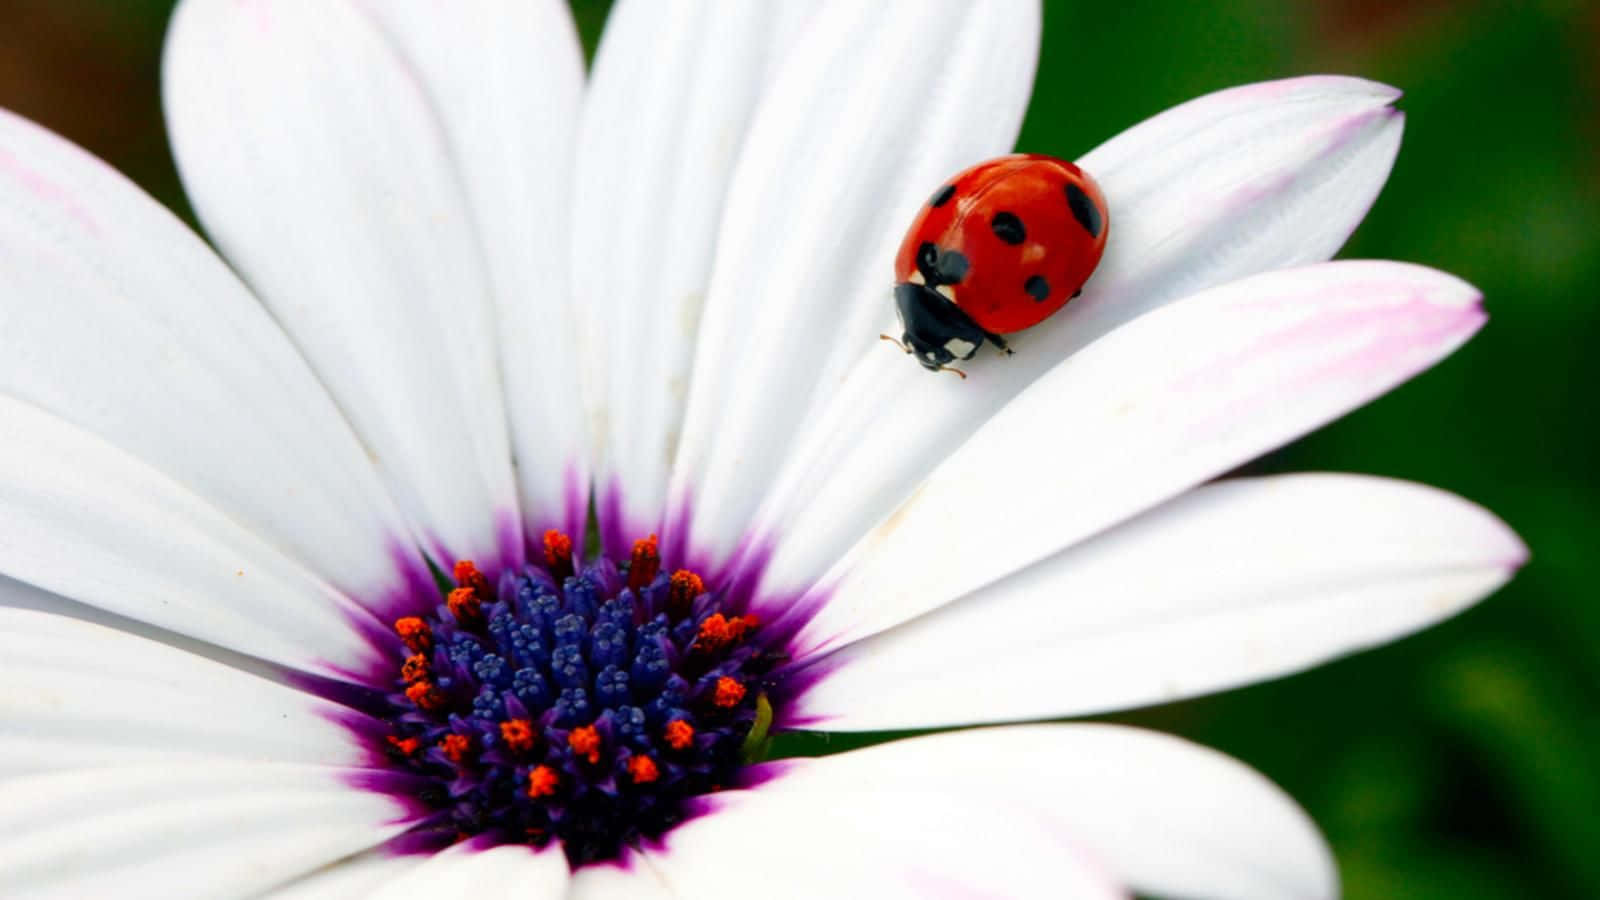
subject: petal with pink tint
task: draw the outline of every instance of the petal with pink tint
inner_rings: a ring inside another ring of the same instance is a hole
[[[1467,340],[1485,321],[1477,289],[1451,276],[1412,264],[1361,261],[1328,263],[1260,275],[1208,291],[1130,323],[1065,361],[1007,405],[932,473],[903,505],[866,535],[801,609],[821,605],[799,642],[806,649],[837,646],[906,620],[998,580],[1354,409],[1429,367]]]
[[[1457,613],[1503,584],[1526,559],[1526,548],[1502,521],[1475,504],[1422,485],[1363,476],[1318,474],[1235,480],[1205,486],[932,612],[845,648],[821,664],[821,679],[794,702],[794,720],[825,730],[879,730],[1085,715],[1174,700],[1281,676],[1409,634]]]
[[[1243,86],[1198,98],[1133,127],[1079,160],[1100,182],[1110,208],[1107,254],[1081,295],[1049,320],[1010,339],[1016,355],[999,359],[986,350],[967,367],[970,379],[930,374],[888,347],[871,347],[805,429],[757,518],[758,543],[776,545],[768,576],[768,591],[783,593],[812,582],[863,532],[891,512],[971,431],[1061,361],[1123,324],[1194,292],[1269,270],[1328,259],[1339,248],[1379,192],[1389,173],[1401,138],[1402,117],[1389,106],[1400,92],[1362,79],[1319,76]],[[889,259],[876,269],[887,291]],[[889,303],[884,299],[882,325],[889,326]]]

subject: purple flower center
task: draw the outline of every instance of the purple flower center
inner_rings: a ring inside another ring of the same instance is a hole
[[[616,858],[624,847],[658,837],[690,815],[690,798],[732,785],[752,746],[761,742],[772,713],[767,698],[780,657],[763,643],[754,617],[726,612],[696,574],[661,572],[654,537],[636,543],[632,559],[622,569],[604,557],[574,572],[570,541],[555,532],[545,535],[547,566],[502,571],[494,581],[466,560],[455,565],[454,586],[430,615],[401,617],[394,625],[407,650],[396,662],[380,750],[433,813],[415,835],[439,844],[483,834],[498,842],[543,845],[559,840],[572,866]]]

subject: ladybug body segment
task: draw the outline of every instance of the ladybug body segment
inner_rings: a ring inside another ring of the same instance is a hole
[[[904,328],[903,343],[925,368],[939,371],[955,360],[971,359],[986,340],[1009,354],[1004,337],[1039,323],[1075,297],[1102,257],[1107,234],[1107,209],[1096,182],[1073,163],[1043,155],[1019,154],[992,159],[961,172],[935,192],[909,229],[895,260],[895,304]]]

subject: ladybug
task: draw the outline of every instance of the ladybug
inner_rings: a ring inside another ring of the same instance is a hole
[[[904,335],[898,344],[927,369],[961,371],[948,364],[972,358],[986,340],[1008,355],[1012,353],[1002,335],[1018,332],[1044,320],[1078,294],[1100,260],[1107,238],[1108,214],[1103,194],[1092,178],[1073,163],[1045,155],[1013,154],[982,162],[957,174],[934,193],[908,230],[896,257],[894,296]]]

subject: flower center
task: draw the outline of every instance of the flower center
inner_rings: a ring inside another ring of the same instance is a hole
[[[698,575],[686,570],[662,573],[654,536],[637,542],[623,569],[604,557],[576,572],[569,538],[551,531],[544,536],[545,566],[506,571],[493,581],[468,560],[456,563],[452,588],[432,615],[402,617],[393,624],[407,651],[397,662],[383,751],[399,770],[426,780],[416,796],[437,811],[424,826],[448,841],[486,833],[501,841],[543,846],[558,839],[573,866],[615,858],[625,846],[659,836],[689,815],[688,799],[732,784],[750,745],[760,744],[771,716],[766,693],[778,656],[762,646],[755,617],[724,611]]]

